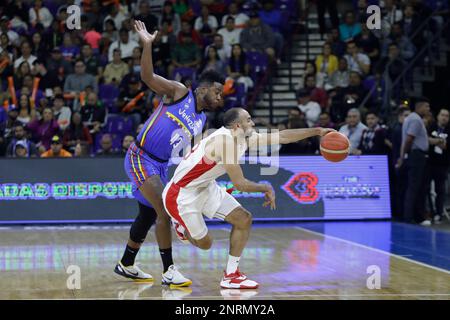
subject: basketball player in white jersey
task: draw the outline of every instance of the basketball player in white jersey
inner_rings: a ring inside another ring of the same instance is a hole
[[[199,248],[207,250],[212,246],[212,239],[202,216],[221,219],[226,221],[233,225],[230,237],[230,247],[228,264],[220,284],[222,288],[249,289],[254,289],[258,287],[258,282],[249,279],[239,271],[238,265],[240,257],[249,237],[252,221],[251,214],[239,204],[239,202],[216,183],[215,179],[227,172],[236,190],[244,192],[263,192],[265,196],[264,206],[270,205],[271,209],[275,209],[275,195],[272,187],[268,184],[255,183],[246,179],[239,164],[239,160],[245,153],[248,147],[265,146],[272,144],[287,144],[318,135],[322,136],[334,130],[321,128],[301,129],[290,129],[266,135],[257,134],[254,129],[254,123],[246,110],[241,108],[234,108],[227,111],[224,116],[224,126],[202,140],[180,163],[175,171],[174,175],[163,191],[163,200],[165,208],[173,220],[177,236],[184,242],[190,242]]]

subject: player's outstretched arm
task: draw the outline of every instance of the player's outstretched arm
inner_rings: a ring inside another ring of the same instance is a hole
[[[205,151],[208,159],[214,159],[214,161],[221,163],[233,184],[234,188],[243,192],[261,192],[265,193],[265,199],[264,206],[270,205],[271,209],[275,209],[275,196],[273,188],[267,184],[262,184],[253,182],[245,178],[241,167],[239,163],[239,156],[236,143],[233,138],[222,136],[216,137],[207,144]]]
[[[273,188],[268,184],[255,183],[245,178],[241,166],[238,164],[224,164],[224,168],[231,180],[235,189],[244,192],[263,192],[265,195],[265,199],[264,206],[270,205],[272,210],[276,208],[275,201],[275,194]]]
[[[177,100],[184,96],[189,90],[182,84],[180,82],[168,80],[154,73],[152,58],[152,44],[156,37],[158,30],[151,34],[147,31],[144,23],[136,19],[134,26],[143,45],[143,50],[141,58],[141,78],[148,87],[157,94],[161,96],[165,95],[172,99]]]
[[[261,146],[270,145],[287,144],[295,142],[315,136],[323,136],[328,133],[337,130],[325,128],[316,127],[318,128],[296,129],[288,129],[273,133],[267,134],[253,134],[249,139],[249,145],[254,146],[258,145]]]

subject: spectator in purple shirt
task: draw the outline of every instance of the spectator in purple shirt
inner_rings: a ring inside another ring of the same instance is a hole
[[[60,48],[62,54],[65,60],[71,62],[75,60],[80,53],[80,50],[78,46],[73,45],[72,41],[71,36],[68,32],[64,36],[63,40],[63,44]]]
[[[42,120],[35,120],[27,124],[27,129],[32,133],[33,139],[37,144],[41,153],[44,152],[50,148],[51,138],[59,133],[59,127],[58,122],[54,119],[53,110],[50,108],[45,108],[43,111]]]

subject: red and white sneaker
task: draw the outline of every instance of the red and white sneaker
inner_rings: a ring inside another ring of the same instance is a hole
[[[171,219],[172,226],[175,231],[175,233],[180,241],[185,244],[189,244],[189,240],[188,239],[185,235],[186,229],[179,223],[174,219]]]
[[[221,281],[220,285],[222,288],[233,289],[254,289],[258,288],[259,284],[255,281],[248,279],[246,275],[242,273],[241,273],[238,268],[235,272],[227,275],[225,270],[224,275]]]

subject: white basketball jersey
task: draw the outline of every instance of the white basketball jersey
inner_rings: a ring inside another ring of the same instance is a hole
[[[232,137],[231,131],[225,127],[221,127],[212,134],[202,140],[196,145],[192,149],[190,153],[186,155],[176,168],[174,175],[171,181],[181,187],[189,188],[196,187],[204,187],[209,183],[222,175],[226,173],[222,161],[217,163],[208,159],[206,156],[205,149],[208,142],[214,138],[222,135]],[[238,159],[244,155],[247,148],[247,143],[239,144],[237,149],[238,155]]]

